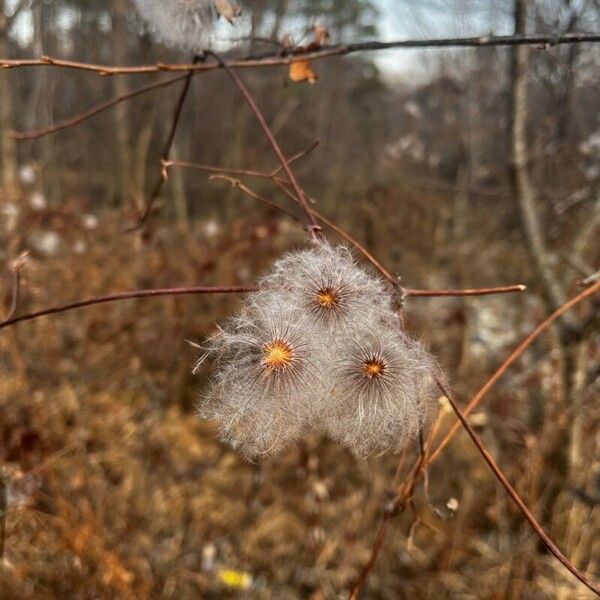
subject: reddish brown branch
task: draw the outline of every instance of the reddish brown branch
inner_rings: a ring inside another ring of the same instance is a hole
[[[600,280],[592,286],[588,288],[567,302],[553,313],[541,323],[522,341],[476,394],[465,409],[464,414],[468,415],[476,408],[487,393],[497,382],[508,369],[539,336],[545,330],[555,321],[574,306],[580,302],[596,293],[600,288]],[[456,422],[427,460],[426,465],[431,464],[438,457],[460,428],[460,424]]]
[[[458,296],[477,296],[522,292],[527,289],[525,285],[519,284],[509,286],[486,288],[463,289],[435,290],[422,290],[416,289],[410,290],[406,290],[405,297],[435,297]]]
[[[205,294],[225,294],[246,293],[254,290],[256,288],[245,286],[198,286],[194,287],[162,288],[130,291],[111,294],[92,298],[58,306],[11,318],[1,323],[0,324],[0,330],[24,321],[36,319],[41,317],[64,312],[84,307],[122,300],[141,298],[184,295]]]
[[[377,536],[372,548],[369,560],[361,572],[351,591],[349,596],[350,600],[357,600],[359,596],[360,592],[363,588],[371,571],[376,563],[382,549],[388,531],[390,527],[392,518],[394,514],[391,510],[386,510],[379,528]]]
[[[600,42],[600,34],[569,33],[562,35],[529,35],[485,36],[465,38],[449,38],[382,42],[376,41],[326,46],[316,49],[312,48],[308,51],[303,47],[290,48],[280,52],[258,56],[250,56],[237,60],[228,61],[229,66],[234,69],[268,67],[287,65],[295,61],[310,60],[314,61],[337,56],[343,56],[360,52],[380,51],[390,49],[413,48],[440,48],[509,46],[530,45],[544,47],[567,44],[594,43]],[[211,71],[223,68],[223,64],[167,64],[161,63],[130,67],[102,65],[65,60],[46,56],[36,59],[0,59],[0,68],[45,67],[60,67],[94,72],[103,75],[141,74],[165,72],[202,71]]]
[[[163,168],[167,170],[172,167],[180,167],[205,171],[217,174],[218,178],[228,181],[233,185],[259,201],[282,211],[296,220],[298,219],[286,210],[261,196],[240,181],[227,175],[249,176],[272,180],[287,196],[297,202],[297,198],[287,188],[288,183],[276,177],[283,167],[271,172],[260,171],[245,169],[227,169],[216,166],[177,160],[163,162]],[[458,290],[437,290],[403,289],[403,297],[433,297],[456,296],[476,296],[520,292],[525,290],[526,286],[520,284],[511,286]],[[359,251],[382,275],[386,279],[396,286],[398,280],[361,244],[352,236],[311,206],[309,209],[317,219],[329,227]],[[287,159],[288,164],[304,156],[314,149],[318,143],[318,141],[308,148]]]
[[[279,174],[283,169],[283,165],[268,173],[263,171],[259,171],[247,169],[232,169],[211,165],[179,160],[167,160],[162,162],[163,168],[167,170],[172,167],[178,167],[205,171],[221,175],[244,176],[251,176],[266,179],[271,179]],[[289,165],[304,157],[316,148],[321,143],[317,140],[310,145],[310,146],[286,159]]]
[[[281,164],[295,192],[297,201],[305,213],[309,224],[309,231],[313,239],[320,239],[321,235],[321,228],[311,211],[303,191],[266,120],[254,98],[244,83],[236,72],[218,54],[212,53],[227,72],[232,79],[244,98],[246,102],[251,109],[264,132],[274,152]]]
[[[190,69],[185,77],[185,81],[176,104],[170,131],[160,158],[161,163],[169,160],[171,151],[183,109],[190,87],[194,72]],[[134,227],[129,229],[130,232],[143,226],[151,214],[153,207],[161,192],[166,179],[164,170],[161,167],[156,184],[147,202],[143,213],[138,222]],[[202,57],[194,57],[193,65],[205,59]]]
[[[466,418],[466,414],[461,411],[451,393],[441,381],[437,380],[438,385],[450,403],[460,422],[467,432],[495,476],[515,503],[527,521],[550,553],[569,571],[582,583],[598,596],[600,596],[600,584],[589,579],[568,560],[548,535],[516,491],[509,482],[504,474],[485,447],[477,434]]]
[[[304,227],[304,223],[297,217],[286,209],[269,200],[255,192],[239,180],[229,176],[220,174],[215,174],[208,179],[213,180],[222,180],[228,182],[233,187],[239,189],[254,199],[268,206],[284,213],[291,218]]]
[[[175,77],[151,84],[126,93],[63,121],[35,131],[27,132],[10,132],[10,137],[17,140],[25,140],[38,139],[45,136],[77,125],[113,107],[122,102],[127,101],[141,95],[158,89],[167,87],[172,85],[187,78],[189,75],[180,75]]]
[[[465,418],[478,404],[495,383],[510,366],[552,322],[574,306],[600,289],[600,281],[572,299],[545,320],[520,344],[473,398],[462,414]],[[460,427],[460,422],[453,426],[431,455],[417,459],[411,469],[411,473],[397,494],[393,502],[394,510],[401,510],[412,496],[416,481],[420,475],[424,473],[431,463],[437,459]],[[382,533],[381,529],[372,550],[371,557],[375,556],[375,560],[369,560],[368,567],[363,570],[359,579],[361,587],[354,586],[353,591],[357,593],[363,587],[381,549],[382,542],[380,539],[381,535],[385,536],[387,528]],[[428,449],[432,445],[434,434],[439,426],[439,417],[429,436]],[[449,399],[449,392],[443,392]]]

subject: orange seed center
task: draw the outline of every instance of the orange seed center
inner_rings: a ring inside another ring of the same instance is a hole
[[[278,339],[266,343],[263,347],[263,364],[267,369],[276,370],[285,368],[290,365],[294,358],[294,350],[292,346],[283,340]]]
[[[369,379],[374,379],[380,377],[385,374],[386,367],[385,363],[380,359],[370,359],[363,362],[362,367],[362,372],[364,376]]]
[[[315,295],[315,299],[318,305],[322,308],[330,310],[336,309],[339,305],[340,301],[339,295],[330,287],[319,290]]]

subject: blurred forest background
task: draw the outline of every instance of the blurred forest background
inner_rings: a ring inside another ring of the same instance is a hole
[[[197,420],[193,410],[207,373],[191,376],[195,353],[185,339],[201,340],[237,307],[236,297],[209,296],[128,301],[26,323],[0,332],[0,465],[4,475],[7,514],[0,572],[0,598],[334,598],[345,595],[368,558],[397,459],[383,456],[359,462],[327,439],[309,438],[302,445],[254,466],[218,443],[212,424]],[[525,71],[511,48],[443,49],[364,54],[315,62],[318,84],[292,83],[285,67],[242,72],[288,156],[320,140],[318,148],[295,164],[295,171],[320,210],[356,236],[409,287],[433,288],[528,284],[524,294],[466,299],[408,299],[407,327],[437,354],[464,405],[524,335],[577,290],[577,282],[597,271],[600,252],[600,44],[531,48]],[[175,86],[136,98],[77,126],[37,140],[16,141],[9,132],[41,129],[164,75],[107,77],[55,67],[0,71],[0,290],[4,315],[10,308],[11,264],[26,250],[31,254],[21,273],[19,313],[117,290],[183,285],[248,284],[282,251],[303,244],[304,232],[292,221],[200,171],[173,168],[145,234],[122,231],[135,220],[160,172],[159,162],[180,88]],[[471,419],[489,449],[566,555],[591,574],[600,572],[599,335],[596,300],[576,309],[543,336],[502,380]],[[538,543],[463,432],[429,471],[428,498],[421,484],[416,493],[417,524],[410,510],[396,517],[363,598],[588,598],[592,594],[574,583]],[[600,31],[599,0],[519,0],[521,20],[512,1],[243,0],[244,13],[235,27],[219,23],[220,49],[239,55],[274,50],[263,38],[307,43],[313,23],[328,27],[333,42],[531,32],[556,34]],[[128,0],[0,0],[0,58],[52,56],[92,63],[129,65],[192,60],[153,41]],[[195,76],[174,146],[175,158],[223,167],[270,170],[278,166],[261,131],[225,72]],[[248,181],[265,196],[287,202],[268,181]],[[515,103],[520,90],[528,93],[527,105]],[[514,145],[525,139],[525,155]],[[448,413],[443,429],[455,422]]]

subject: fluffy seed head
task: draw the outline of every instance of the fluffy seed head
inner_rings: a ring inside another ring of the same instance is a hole
[[[258,291],[247,295],[240,315],[226,324],[207,344],[201,361],[212,358],[216,367],[209,391],[200,404],[200,415],[216,421],[223,439],[250,457],[278,451],[295,440],[310,427],[323,429],[359,457],[402,449],[428,420],[436,407],[435,362],[420,346],[402,331],[399,317],[392,309],[392,299],[383,282],[358,266],[346,248],[317,243],[308,249],[286,254],[259,282]]]
[[[139,13],[148,24],[151,31],[161,42],[170,47],[198,53],[205,49],[210,37],[215,19],[214,5],[213,0],[135,0]]]
[[[376,313],[389,311],[390,299],[381,280],[370,275],[355,262],[349,250],[343,246],[335,247],[320,241],[308,249],[289,253],[277,261],[270,272],[259,281],[261,289],[277,291],[294,299],[300,310],[310,316],[317,330],[313,334],[318,335],[324,333],[319,328],[332,332],[357,323],[358,319],[369,322],[378,318]]]
[[[257,312],[252,299],[240,315],[223,326],[216,335],[206,343],[200,362],[209,359],[215,363],[215,372],[208,391],[198,404],[201,417],[213,419],[218,423],[221,438],[250,457],[276,452],[293,442],[306,428],[320,383],[313,357],[316,353],[311,340],[306,335],[301,316],[290,312],[285,304],[268,304]]]
[[[431,378],[432,364],[427,354],[414,342],[410,341],[394,330],[380,326],[371,330],[354,331],[337,346],[331,372],[332,384],[327,410],[322,412],[321,421],[328,433],[335,439],[347,446],[358,457],[402,449],[427,421],[435,406],[436,392]]]

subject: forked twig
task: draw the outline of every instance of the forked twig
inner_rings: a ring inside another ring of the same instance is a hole
[[[178,75],[178,76],[151,84],[123,94],[103,103],[91,108],[86,111],[72,117],[63,121],[35,131],[25,132],[10,132],[10,137],[17,140],[27,140],[38,139],[48,135],[77,125],[123,102],[152,91],[170,86],[187,78],[189,75]]]
[[[190,69],[183,79],[185,80],[176,105],[169,134],[161,155],[161,162],[168,161],[171,151],[183,109],[190,87],[194,72]],[[166,179],[164,170],[161,168],[156,184],[146,204],[144,211],[137,224],[127,230],[130,232],[138,229],[144,225],[152,212],[153,207],[161,192]],[[192,64],[195,64],[204,60],[204,56],[195,56]]]
[[[520,344],[486,383],[461,413],[464,418],[475,408],[494,384],[515,361],[551,323],[584,299],[592,295],[600,289],[600,281],[594,285],[570,300],[546,319]],[[418,459],[411,469],[411,473],[394,499],[393,506],[396,510],[403,507],[410,498],[417,478],[437,459],[460,427],[459,422],[447,434],[430,456]],[[353,588],[357,595],[364,585],[372,569],[381,550],[382,545],[381,536],[385,537],[388,527],[383,528],[384,523],[380,529],[371,551],[371,558],[361,572],[359,578]],[[443,391],[445,396],[449,398],[447,391]],[[436,424],[433,429],[438,429]]]
[[[291,218],[304,227],[304,223],[295,215],[286,209],[271,201],[254,191],[244,184],[238,179],[236,179],[227,175],[220,174],[217,174],[210,176],[209,180],[222,180],[228,182],[233,187],[239,189],[254,199],[268,206],[278,210],[284,213]]]
[[[306,215],[309,225],[308,229],[312,238],[316,240],[320,239],[322,230],[310,209],[306,200],[306,196],[293,172],[265,118],[252,95],[237,73],[229,65],[226,61],[217,54],[213,52],[212,54],[226,71],[232,79],[244,98],[246,102],[251,109],[264,132],[274,152],[281,164],[294,190],[298,202]]]
[[[600,290],[600,280],[593,285],[568,301],[562,306],[554,312],[541,323],[522,341],[475,395],[464,410],[464,414],[467,416],[477,407],[483,398],[509,368],[538,337],[545,330],[557,319],[581,301],[591,296]],[[460,423],[455,423],[427,460],[425,465],[429,465],[435,461],[460,428]]]
[[[458,406],[452,395],[445,385],[438,379],[436,379],[437,384],[448,400],[460,422],[467,432],[495,476],[515,503],[527,521],[550,553],[569,571],[582,583],[598,596],[600,596],[600,583],[591,580],[574,566],[564,555],[558,547],[548,535],[517,492],[512,486],[500,468],[486,449],[483,443],[467,419],[465,414]]]
[[[100,296],[41,310],[27,314],[13,317],[0,323],[0,330],[24,321],[32,320],[41,317],[64,312],[84,307],[111,302],[130,299],[167,296],[202,294],[225,294],[246,293],[254,290],[256,288],[245,286],[225,286],[221,287],[217,286],[198,286],[194,287],[162,288],[138,290],[127,292],[122,292]]]

